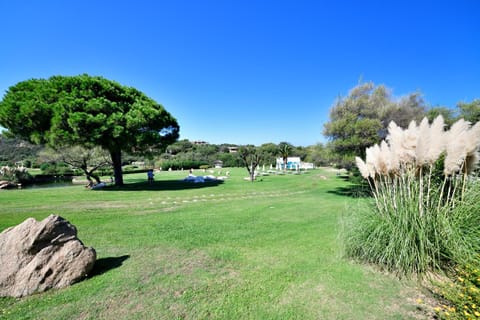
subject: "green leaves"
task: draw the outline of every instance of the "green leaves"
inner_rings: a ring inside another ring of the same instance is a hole
[[[11,132],[35,143],[46,143],[52,145],[79,145],[87,147],[98,146],[111,152],[129,151],[150,152],[163,149],[178,138],[179,127],[177,121],[159,104],[134,88],[127,87],[101,77],[92,77],[85,74],[71,77],[57,76],[46,79],[33,79],[21,82],[10,88],[0,104],[0,124]]]
[[[34,79],[21,82],[10,88],[0,105],[0,124],[14,133],[36,143],[44,142],[52,144],[62,143],[88,145],[96,144],[107,150],[114,148],[121,150],[141,149],[141,143],[165,147],[163,141],[174,141],[178,136],[178,125],[176,121],[162,106],[135,89],[122,86],[115,82],[99,77],[91,77],[87,75],[81,75],[72,77],[55,76],[48,79]]]
[[[476,99],[469,103],[466,103],[462,102],[458,103],[457,107],[459,110],[460,116],[464,118],[465,120],[470,122],[473,123],[480,121],[480,99]]]
[[[403,127],[407,126],[410,121],[414,119],[419,120],[424,113],[425,106],[423,101],[418,93],[413,93],[399,99],[395,100],[392,97],[389,89],[382,85],[376,86],[373,83],[369,82],[360,84],[352,89],[347,97],[343,97],[338,99],[330,111],[330,121],[324,125],[324,134],[331,140],[335,152],[342,156],[350,158],[352,165],[354,155],[364,155],[365,148],[379,142],[384,137],[388,124],[393,120],[398,124]]]

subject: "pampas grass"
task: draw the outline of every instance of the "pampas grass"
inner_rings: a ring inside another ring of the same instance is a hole
[[[466,221],[472,221],[471,216],[467,220],[464,208],[466,195],[473,196],[468,190],[472,184],[468,176],[475,170],[479,159],[478,152],[480,144],[480,122],[472,126],[462,119],[456,122],[449,131],[444,131],[444,120],[440,115],[430,125],[427,119],[423,119],[418,126],[413,120],[406,129],[399,128],[393,121],[389,126],[387,138],[379,145],[375,145],[366,149],[366,160],[356,157],[356,163],[362,176],[368,180],[374,196],[373,203],[366,208],[358,210],[359,215],[347,239],[347,253],[357,258],[382,265],[387,269],[402,274],[424,274],[430,270],[441,269],[445,264],[469,256],[464,252],[471,252],[473,248],[480,248],[480,228],[474,228],[475,232],[461,233],[467,226],[461,224]],[[473,204],[480,202],[480,198],[473,200],[467,199]],[[439,162],[443,168],[443,172],[438,170]],[[439,171],[442,177],[438,177]]]

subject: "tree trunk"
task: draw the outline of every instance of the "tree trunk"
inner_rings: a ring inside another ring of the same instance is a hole
[[[121,155],[121,151],[110,151],[110,153],[112,161],[114,173],[115,186],[123,186],[123,177],[122,166]]]
[[[255,171],[256,167],[254,165],[252,161],[251,166],[251,171],[249,171],[250,175],[250,181],[253,183],[255,179]]]
[[[97,175],[90,172],[89,175],[89,176],[94,178],[97,184],[101,183],[100,177]]]

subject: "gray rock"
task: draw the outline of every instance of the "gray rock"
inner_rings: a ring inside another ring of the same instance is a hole
[[[92,269],[96,260],[96,253],[94,249],[85,247],[77,237],[77,231],[75,227],[63,218],[55,215],[51,215],[39,222],[32,218],[29,218],[19,225],[4,230],[0,235],[0,296],[22,297],[33,293],[45,291],[52,288],[60,288],[68,286],[85,278]]]

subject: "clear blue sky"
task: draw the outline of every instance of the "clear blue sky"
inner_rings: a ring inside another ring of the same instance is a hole
[[[322,135],[323,125],[328,119],[330,108],[339,95],[345,96],[361,79],[390,87],[397,97],[419,90],[430,105],[441,105],[453,108],[457,102],[480,98],[480,0],[441,1],[294,1],[206,0],[202,1],[92,0],[72,1],[0,0],[0,95],[17,82],[31,78],[45,78],[55,75],[75,75],[85,73],[102,76],[139,89],[160,103],[178,119],[182,139],[203,140],[213,143],[259,144],[285,141],[304,146],[325,141]]]

